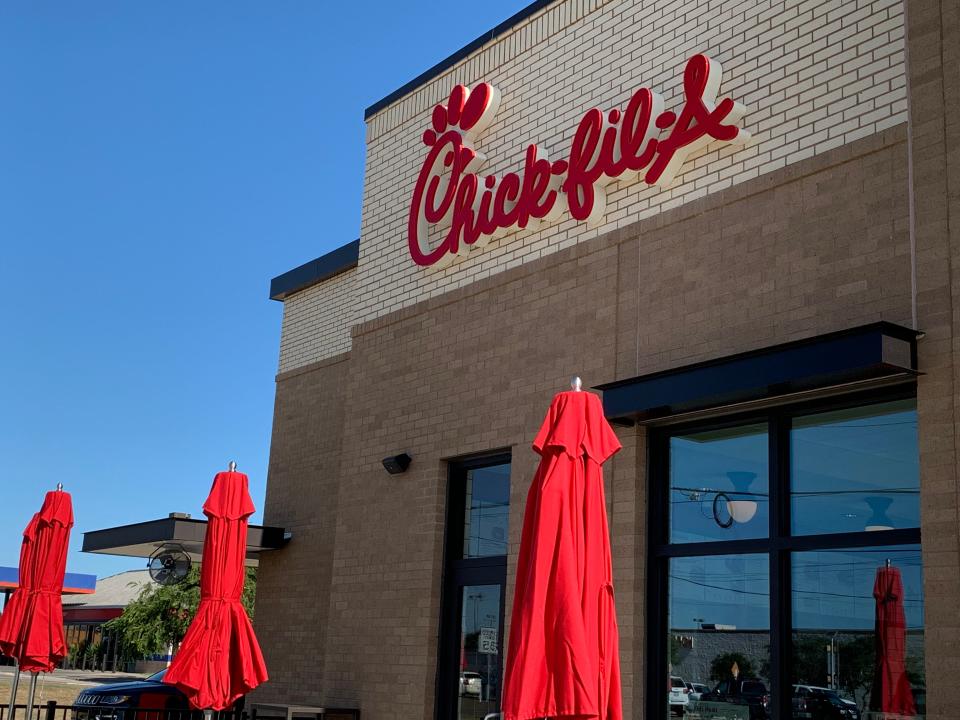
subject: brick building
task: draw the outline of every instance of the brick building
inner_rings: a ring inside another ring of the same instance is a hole
[[[671,709],[670,678],[689,667],[691,684],[721,685],[733,662],[764,687],[768,717],[796,718],[798,686],[830,687],[870,717],[876,580],[887,563],[899,571],[908,634],[904,662],[912,700],[901,716],[953,720],[960,712],[956,678],[960,668],[960,527],[957,465],[960,314],[957,310],[960,212],[960,0],[808,0],[725,2],[661,0],[540,0],[367,110],[367,155],[361,238],[273,280],[271,294],[284,308],[265,522],[293,530],[291,544],[261,560],[256,623],[272,676],[254,701],[359,706],[367,718],[482,718],[498,709],[504,644],[526,490],[539,458],[529,447],[552,396],[576,374],[600,390],[624,449],[606,465],[626,718],[666,717]],[[747,718],[742,707],[720,700],[703,717]],[[382,459],[404,453],[413,459],[405,473],[387,474]],[[690,718],[704,709],[688,697],[682,705]]]

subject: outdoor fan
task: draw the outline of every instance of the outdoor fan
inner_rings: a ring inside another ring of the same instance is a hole
[[[184,549],[178,545],[164,545],[159,548],[150,556],[147,567],[152,580],[161,585],[168,586],[175,585],[185,580],[192,566],[192,561]]]

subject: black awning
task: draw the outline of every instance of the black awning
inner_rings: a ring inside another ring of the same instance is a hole
[[[87,532],[83,536],[82,552],[148,558],[158,549],[165,545],[176,545],[182,547],[197,563],[201,560],[207,521],[174,514],[167,518]],[[282,548],[290,537],[283,528],[249,525],[247,534],[246,561],[247,566],[257,566],[260,552]]]
[[[810,390],[886,378],[915,376],[918,372],[916,342],[920,333],[888,322],[879,322],[842,331],[597,386],[603,393],[603,403],[606,415],[612,422],[627,423],[645,421],[732,404],[763,400]]]

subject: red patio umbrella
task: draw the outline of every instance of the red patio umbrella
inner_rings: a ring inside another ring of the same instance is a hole
[[[533,718],[596,717],[602,720],[618,720],[622,717],[617,626],[613,592],[611,556],[601,465],[622,447],[605,418],[598,396],[577,390],[557,394],[532,447],[542,456],[527,498],[518,565],[505,676],[503,713],[506,720],[527,720]]]
[[[886,566],[878,569],[873,593],[876,601],[875,620],[875,636],[876,650],[874,676],[870,704],[871,711],[909,716],[916,715],[916,709],[910,684],[906,674],[906,622],[903,601],[904,592],[901,574],[898,568],[890,566],[889,561]]]
[[[33,673],[28,695],[26,718],[31,715],[38,672],[51,672],[67,654],[62,613],[62,594],[70,530],[73,524],[72,497],[59,486],[57,490],[46,493],[41,510],[34,515],[23,532],[19,570],[18,586],[0,616],[0,652],[17,659],[17,668],[11,687],[8,717],[12,719],[21,670]]]
[[[31,672],[51,672],[67,653],[63,624],[61,600],[70,530],[73,524],[72,501],[69,493],[59,490],[46,493],[41,510],[33,516],[24,531],[20,559],[18,588],[14,592],[0,617],[0,651],[17,660],[19,669]]]
[[[241,603],[245,577],[245,560],[248,519],[255,509],[249,494],[247,475],[231,471],[217,474],[203,509],[208,518],[201,567],[201,600],[196,614],[164,678],[164,682],[178,686],[197,709],[226,710],[238,699],[268,679],[266,667],[250,621]]]

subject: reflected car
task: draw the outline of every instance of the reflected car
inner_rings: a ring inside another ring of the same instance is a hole
[[[674,676],[670,678],[669,695],[669,704],[671,713],[682,716],[690,700],[689,695],[689,690],[686,684],[682,678]]]
[[[459,689],[460,696],[469,695],[480,697],[482,693],[482,685],[483,681],[482,677],[479,673],[468,671],[460,672]]]
[[[688,698],[692,701],[701,699],[702,695],[710,690],[708,686],[700,683],[693,682],[693,683],[687,681],[686,686],[688,690]]]
[[[770,695],[765,685],[760,679],[728,679],[721,682],[710,691],[702,694],[700,701],[732,705],[747,706],[750,720],[770,720]]]
[[[859,710],[854,702],[841,697],[837,691],[824,687],[804,685],[793,685],[793,720],[860,720],[861,715]]]

